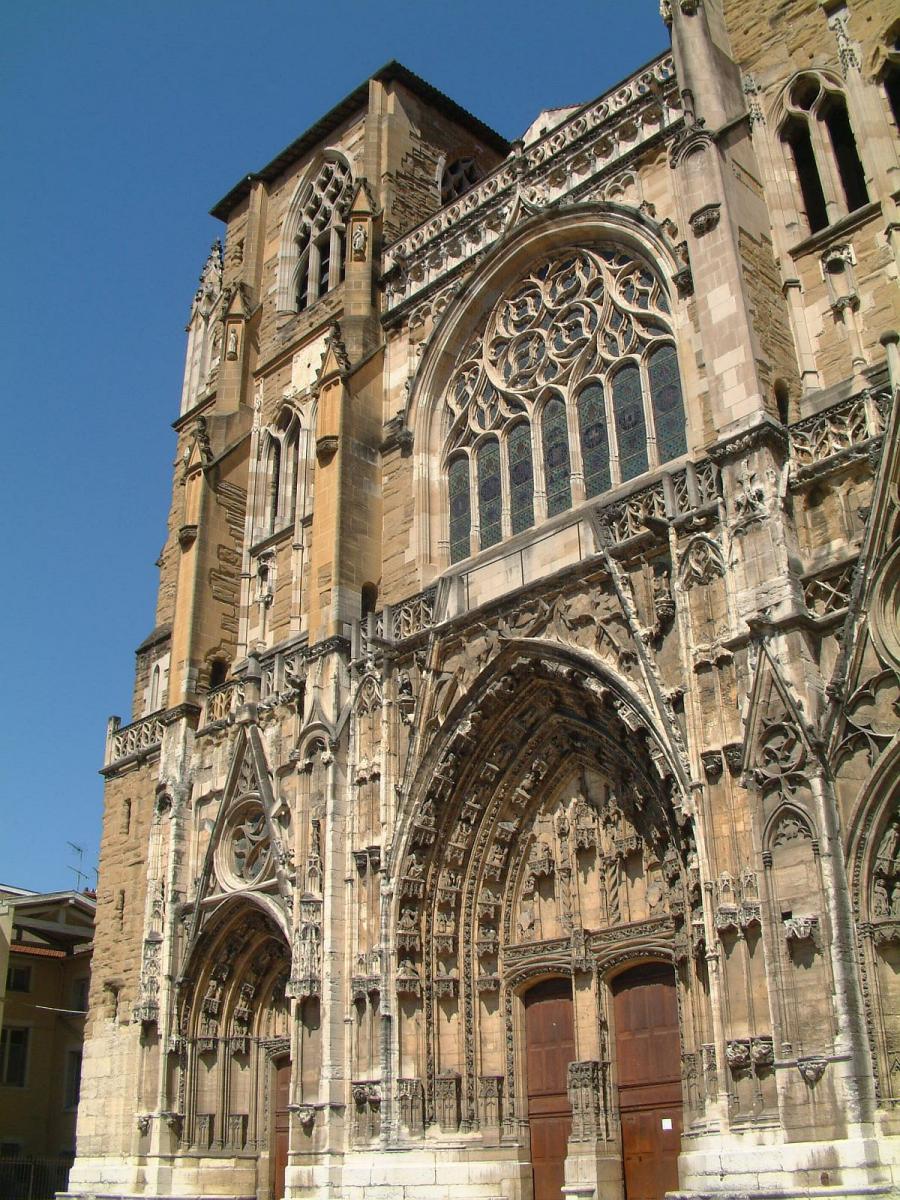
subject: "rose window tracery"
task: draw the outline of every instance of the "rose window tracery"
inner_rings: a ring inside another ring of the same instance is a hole
[[[543,262],[501,298],[464,352],[445,393],[449,428],[445,452],[449,489],[451,562],[459,560],[686,452],[687,447],[681,386],[667,298],[659,277],[649,266],[615,246],[568,249]]]
[[[271,842],[263,807],[258,800],[251,798],[237,805],[228,818],[217,850],[217,863],[219,876],[228,886],[239,888],[252,887],[267,881],[273,874],[273,862]]]

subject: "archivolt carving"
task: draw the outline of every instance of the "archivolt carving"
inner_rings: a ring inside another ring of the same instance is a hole
[[[258,910],[231,903],[207,925],[177,981],[177,1034],[172,1049],[179,1051],[178,1106],[182,1141],[201,1149],[233,1143],[239,1132],[241,1144],[266,1136],[266,1090],[249,1087],[248,1061],[255,1055],[265,1057],[275,1040],[287,1050],[288,1016],[285,988],[288,976],[288,953],[284,937],[273,921]],[[192,1042],[200,1060],[185,1053]],[[220,1066],[211,1069],[216,1058]],[[235,1122],[240,1116],[240,1131]]]
[[[458,1096],[458,1127],[475,1128],[480,1118],[478,1046],[506,1042],[504,1121],[518,1118],[510,990],[539,975],[590,973],[615,955],[657,954],[673,962],[677,937],[686,943],[688,966],[697,936],[701,900],[691,828],[673,801],[672,776],[652,761],[658,737],[634,700],[600,682],[584,663],[543,658],[525,642],[508,640],[467,700],[452,707],[452,719],[425,752],[393,857],[399,868],[392,923],[397,985],[407,1022],[416,1013],[425,1030],[424,1079],[426,1121],[446,1129]],[[405,1061],[419,1060],[418,1033],[405,1035],[402,1019],[399,1035]],[[527,622],[564,619],[548,605],[525,616]],[[560,608],[575,627],[589,616],[583,608]]]
[[[721,548],[715,540],[705,535],[698,535],[691,539],[682,553],[678,568],[678,585],[687,592],[695,585],[707,586],[715,578],[725,575],[725,564]]]

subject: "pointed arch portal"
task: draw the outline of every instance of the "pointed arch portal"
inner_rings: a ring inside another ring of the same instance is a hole
[[[486,1140],[514,1137],[530,1146],[536,1196],[557,1196],[569,1158],[588,1152],[609,1156],[614,1172],[623,1170],[618,1110],[642,1094],[618,1086],[616,1034],[642,1028],[640,1013],[662,1014],[675,1068],[666,1056],[659,1082],[665,1092],[666,1113],[642,1112],[644,1126],[663,1121],[670,1172],[678,1152],[681,1121],[681,1047],[696,1045],[707,1002],[701,899],[692,824],[684,815],[680,786],[661,739],[635,696],[573,656],[566,658],[545,643],[509,642],[479,682],[454,703],[423,761],[405,828],[394,915],[399,1010],[397,1027],[401,1082],[407,1092],[421,1085],[424,1124],[443,1132],[480,1130]],[[644,990],[618,992],[611,975],[649,960]],[[628,1017],[629,997],[635,998],[637,1017]]]

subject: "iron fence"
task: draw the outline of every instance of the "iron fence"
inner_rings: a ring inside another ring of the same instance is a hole
[[[4,1200],[52,1200],[56,1193],[66,1190],[72,1159],[67,1158],[15,1157],[11,1158],[0,1158],[0,1197]]]

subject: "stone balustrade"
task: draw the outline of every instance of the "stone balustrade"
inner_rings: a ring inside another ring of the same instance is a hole
[[[405,305],[442,277],[492,245],[506,229],[517,199],[540,209],[565,197],[573,201],[592,198],[591,187],[598,173],[612,174],[609,169],[682,117],[672,55],[667,53],[640,70],[613,91],[585,105],[528,146],[516,142],[509,158],[467,192],[388,247],[386,307],[388,314]]]
[[[121,726],[119,717],[115,716],[110,718],[107,729],[106,748],[104,759],[104,767],[108,767],[127,759],[140,756],[154,750],[160,746],[163,738],[164,725],[162,713],[158,712],[142,718],[125,727]]]

